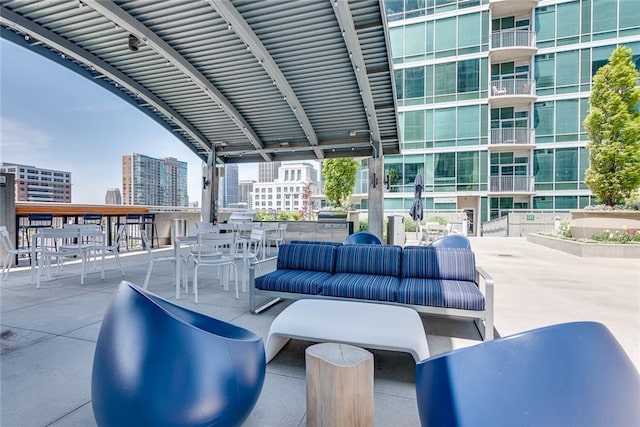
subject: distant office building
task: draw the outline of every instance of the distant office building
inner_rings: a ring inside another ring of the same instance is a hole
[[[234,164],[224,165],[224,176],[220,177],[218,197],[218,205],[222,207],[229,208],[238,207],[239,198],[238,173],[238,165]]]
[[[256,182],[255,180],[239,180],[239,206],[244,208],[251,209],[252,207],[252,199],[253,187]]]
[[[121,194],[120,189],[116,188],[110,188],[112,189],[107,189],[105,197],[105,204],[110,205],[118,205],[122,204],[122,198]]]
[[[303,209],[304,202],[303,197],[305,186],[309,186],[310,199],[309,202],[312,203],[311,196],[318,194],[318,172],[311,163],[304,163],[286,164],[279,167],[278,176],[273,182],[258,182],[253,185],[253,209],[271,211],[299,211]]]
[[[278,170],[281,166],[281,162],[262,162],[258,164],[258,182],[274,182],[278,177]]]
[[[54,202],[71,203],[71,172],[38,168],[34,166],[24,165],[3,162],[0,165],[0,172],[15,174],[15,191],[16,201],[47,202]]]
[[[136,153],[122,156],[123,196],[123,205],[177,206],[188,206],[187,175],[187,163],[171,157],[162,159],[154,158]]]

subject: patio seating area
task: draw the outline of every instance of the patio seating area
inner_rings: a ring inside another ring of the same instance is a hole
[[[104,280],[97,274],[89,274],[81,286],[78,279],[81,263],[68,263],[52,280],[42,281],[39,290],[31,283],[29,267],[14,268],[0,287],[1,333],[1,401],[0,426],[95,426],[91,400],[91,372],[97,337],[106,308],[121,281],[126,280],[142,287],[150,260],[145,252],[119,253],[125,277],[112,256],[107,256]],[[640,365],[640,287],[640,270],[636,259],[582,258],[527,242],[525,238],[470,237],[471,245],[479,265],[490,271],[495,281],[495,330],[499,337],[559,323],[581,321],[601,322],[608,328],[638,369]],[[255,407],[243,426],[305,426],[305,350],[312,342],[291,339],[267,366],[264,386]],[[419,417],[415,385],[415,361],[410,353],[369,349],[374,357],[375,426],[419,426]],[[179,305],[253,331],[266,342],[271,323],[291,302],[282,302],[258,315],[249,313],[249,293],[241,292],[237,300],[233,288],[226,292],[216,274],[204,269],[198,283],[200,294],[198,305],[194,303],[192,292],[177,301]],[[482,343],[482,339],[472,319],[451,318],[420,314],[427,338],[429,352],[432,356]],[[148,290],[175,303],[174,264],[159,263],[154,268]],[[159,256],[172,254],[172,247],[153,251]]]

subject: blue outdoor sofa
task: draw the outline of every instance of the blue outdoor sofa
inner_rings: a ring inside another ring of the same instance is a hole
[[[273,264],[273,258],[253,263],[250,268],[250,309],[252,313],[259,313],[281,299],[298,299],[311,298],[351,300],[408,306],[420,312],[432,314],[473,318],[485,341],[493,339],[493,279],[481,268],[475,264],[475,254],[469,249],[454,248],[410,247],[404,248],[392,245],[366,245],[318,244],[314,242],[293,242],[279,247],[275,270],[267,272],[264,265]],[[258,307],[256,296],[273,297]]]

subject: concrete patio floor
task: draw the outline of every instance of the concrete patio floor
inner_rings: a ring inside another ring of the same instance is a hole
[[[43,282],[39,290],[29,283],[29,269],[14,269],[0,288],[1,340],[0,425],[5,427],[42,426],[95,426],[91,405],[90,381],[94,348],[104,311],[117,285],[124,279],[142,285],[148,262],[143,253],[133,253],[120,256],[127,274],[123,277],[113,260],[108,261],[105,280],[96,272],[89,274],[84,285],[80,285],[78,265],[68,265],[51,281]],[[619,341],[637,368],[640,367],[640,259],[582,258],[530,243],[523,238],[470,238],[478,262],[495,280],[495,326],[498,335],[504,336],[548,325],[571,321],[590,320],[604,323]],[[268,366],[263,391],[245,426],[276,427],[305,425],[305,380],[304,349],[312,343],[292,340]],[[419,426],[414,383],[414,360],[409,354],[373,350],[375,369],[375,413],[377,426]],[[266,338],[271,322],[290,302],[281,303],[257,316],[248,312],[248,294],[242,294],[237,301],[231,292],[224,292],[215,279],[201,279],[198,305],[193,303],[193,294],[183,295],[178,304],[247,328]],[[471,320],[422,315],[431,355],[481,343],[480,336]],[[156,263],[148,290],[175,302],[172,263]]]

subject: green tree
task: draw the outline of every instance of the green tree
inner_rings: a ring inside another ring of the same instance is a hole
[[[322,173],[325,179],[324,188],[324,192],[327,199],[332,205],[340,207],[346,207],[352,192],[355,182],[358,164],[353,158],[339,158],[337,159],[331,159],[323,161],[323,166]]]
[[[593,87],[590,99],[590,112],[583,123],[591,141],[588,144],[590,164],[585,176],[585,182],[598,199],[610,206],[629,197],[632,191],[640,186],[640,113],[637,108],[640,98],[640,87],[636,87],[640,74],[633,64],[631,49],[620,46],[613,51],[608,63],[599,69],[593,80]]]

